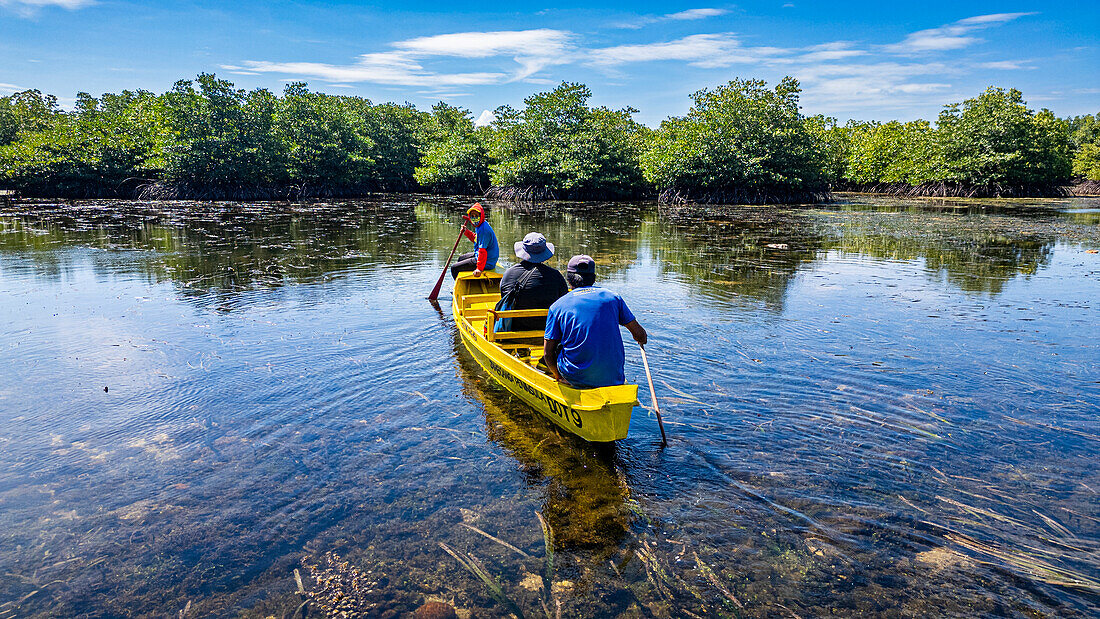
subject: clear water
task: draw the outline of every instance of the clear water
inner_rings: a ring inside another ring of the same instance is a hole
[[[1100,201],[903,201],[847,196],[836,204],[812,208],[658,209],[652,205],[576,204],[524,209],[493,207],[491,219],[504,248],[534,229],[558,245],[560,268],[573,252],[596,256],[603,284],[621,293],[650,334],[649,354],[670,442],[662,451],[653,413],[636,408],[629,439],[602,450],[563,435],[491,383],[461,347],[444,297],[441,311],[424,300],[450,250],[463,204],[458,200],[396,196],[369,202],[312,205],[79,203],[26,205],[0,212],[0,579],[0,616],[173,616],[190,604],[187,616],[289,616],[297,609],[319,617],[322,601],[296,592],[295,568],[310,592],[321,588],[305,566],[334,551],[360,574],[361,591],[348,593],[367,615],[401,616],[436,598],[479,616],[618,616],[1094,616],[1100,609],[1100,259]],[[636,349],[627,347],[627,380],[645,381]],[[499,582],[498,595],[439,543]],[[550,567],[537,511],[554,531]]]

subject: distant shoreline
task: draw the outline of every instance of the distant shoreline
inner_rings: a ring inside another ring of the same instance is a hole
[[[293,192],[276,190],[253,190],[230,193],[201,192],[151,195],[140,192],[104,192],[96,194],[47,194],[0,193],[0,207],[23,206],[45,201],[113,200],[144,202],[175,202],[180,201],[204,203],[227,202],[313,203],[331,201],[369,200],[389,195],[449,197],[470,202],[477,200],[517,204],[546,204],[558,202],[593,202],[652,203],[659,205],[733,206],[740,205],[765,206],[787,206],[803,204],[827,204],[848,196],[879,196],[899,199],[914,198],[937,198],[963,200],[1095,197],[1100,198],[1100,181],[1086,181],[1071,185],[1060,185],[1048,192],[1033,191],[1012,193],[1008,195],[993,195],[959,191],[954,193],[905,191],[903,187],[875,192],[876,187],[859,188],[839,187],[826,192],[808,192],[804,195],[772,196],[758,196],[754,199],[746,194],[727,193],[723,195],[742,195],[743,201],[722,201],[720,193],[682,194],[676,199],[654,193],[632,196],[591,194],[579,199],[575,197],[559,197],[555,192],[534,190],[507,193],[490,191],[483,195],[413,191],[320,192],[309,195],[298,195]]]

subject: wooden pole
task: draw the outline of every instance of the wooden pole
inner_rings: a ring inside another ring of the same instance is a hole
[[[464,236],[465,224],[463,224],[451,252],[435,285],[428,298],[430,300],[436,301],[448,269],[459,244]]]
[[[639,343],[643,364],[647,378],[652,400],[655,413],[656,413],[662,438],[661,447],[667,446],[667,441],[662,418],[658,404],[647,358],[644,347]]]

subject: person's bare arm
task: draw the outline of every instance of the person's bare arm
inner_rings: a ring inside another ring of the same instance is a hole
[[[557,367],[557,355],[559,343],[557,340],[544,339],[544,351],[543,358],[551,375],[558,381],[563,381]]]
[[[633,337],[633,339],[643,346],[647,343],[647,331],[635,320],[625,325],[625,326]]]

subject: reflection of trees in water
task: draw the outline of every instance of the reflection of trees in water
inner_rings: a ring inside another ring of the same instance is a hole
[[[657,218],[643,227],[643,240],[660,259],[661,269],[677,274],[703,294],[735,303],[764,304],[768,309],[782,311],[787,289],[803,264],[814,259],[822,247],[824,238],[814,221],[801,212],[773,207],[707,207],[686,206],[662,208]]]
[[[91,256],[91,265],[97,275],[124,273],[144,276],[153,281],[179,282],[184,295],[229,294],[255,287],[273,288],[289,283],[310,283],[330,273],[365,265],[394,265],[419,260],[431,243],[421,238],[411,203],[361,202],[295,208],[268,204],[219,204],[161,209],[135,203],[100,203],[85,209],[46,210],[0,218],[0,251],[28,254],[39,276],[54,279],[77,262],[89,258],[62,251],[76,246],[112,250]],[[121,258],[118,250],[131,250]]]
[[[930,274],[942,274],[948,282],[967,293],[999,294],[1007,282],[1019,275],[1030,275],[1049,263],[1056,235],[1043,233],[1041,222],[1013,217],[962,217],[950,210],[947,214],[928,213],[927,209],[898,209],[872,205],[859,214],[840,214],[837,221],[830,221],[832,214],[818,210],[800,211],[773,208],[731,207],[716,210],[688,207],[662,210],[657,221],[642,227],[643,241],[660,254],[662,267],[681,276],[702,293],[732,302],[746,299],[777,311],[781,310],[786,291],[803,265],[821,258],[824,252],[833,250],[888,260],[923,260]]]
[[[466,352],[456,332],[455,347],[466,392],[485,406],[487,437],[507,452],[520,466],[528,486],[538,489],[542,496],[542,513],[554,532],[555,546],[560,549],[590,548],[605,549],[617,548],[625,537],[631,520],[629,491],[615,464],[616,447],[591,445],[557,430],[550,423],[499,387],[488,388],[489,381]]]
[[[490,218],[501,246],[500,271],[516,261],[511,245],[530,231],[541,231],[558,249],[550,265],[563,270],[571,254],[587,253],[595,257],[602,277],[623,271],[646,253],[654,255],[663,274],[673,274],[700,293],[727,302],[782,310],[787,290],[803,265],[833,250],[892,260],[924,260],[929,270],[965,292],[997,294],[1015,275],[1032,273],[1049,262],[1056,233],[1044,231],[1050,210],[1044,208],[1042,217],[1025,217],[1019,205],[930,204],[872,200],[828,210],[766,207],[669,207],[656,212],[648,205],[591,203],[557,203],[524,206],[489,202]],[[121,202],[89,202],[62,209],[54,207],[0,216],[0,252],[22,254],[40,278],[58,280],[80,263],[89,262],[97,276],[128,272],[156,282],[177,282],[184,297],[215,298],[225,306],[239,291],[320,281],[346,270],[420,263],[430,256],[442,263],[449,251],[468,199],[400,196],[394,199],[295,206],[259,203],[178,204],[169,206]],[[63,251],[77,246],[115,251],[79,253]],[[1010,209],[1010,215],[988,215],[999,210]],[[470,244],[464,241],[459,250],[468,252]]]
[[[1007,282],[1019,275],[1031,275],[1049,263],[1055,241],[1053,237],[997,229],[995,222],[922,214],[919,219],[906,218],[901,220],[878,217],[872,214],[868,219],[851,219],[841,233],[835,233],[827,245],[829,249],[887,260],[906,261],[923,260],[926,270],[931,274],[942,275],[948,282],[968,293],[1000,294]]]

